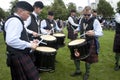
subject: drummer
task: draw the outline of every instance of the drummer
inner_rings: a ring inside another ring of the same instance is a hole
[[[101,26],[99,22],[96,18],[92,17],[92,12],[91,7],[87,6],[86,6],[83,11],[83,13],[84,17],[81,19],[80,28],[80,34],[84,34],[85,32],[85,36],[80,37],[83,38],[85,38],[88,43],[87,46],[88,44],[89,50],[89,54],[90,54],[86,59],[82,60],[85,61],[85,65],[86,71],[84,75],[83,80],[88,80],[89,75],[90,71],[90,67],[92,63],[98,62],[98,51],[99,53],[98,48],[99,48],[98,43],[99,45],[98,41],[98,37],[102,36],[103,35]],[[74,60],[75,65],[76,67],[76,71],[70,76],[74,76],[79,75],[81,74],[80,67],[80,60]]]
[[[39,77],[38,70],[37,72],[36,68],[33,63],[30,57],[29,58],[30,50],[30,49],[35,50],[38,45],[37,45],[36,41],[34,41],[30,43],[29,39],[28,38],[27,33],[24,27],[23,21],[27,19],[29,16],[31,11],[32,13],[33,9],[33,8],[28,2],[24,1],[18,1],[15,6],[15,10],[14,14],[7,18],[6,22],[5,20],[4,29],[3,27],[5,41],[6,45],[7,55],[7,64],[10,68],[11,74],[11,78],[12,76],[11,80],[40,80]]]
[[[76,16],[76,10],[72,9],[70,12],[70,16],[68,18],[68,24],[67,28],[68,32],[68,39],[73,40],[75,40],[77,38],[78,34],[77,33],[75,34],[74,32],[79,26],[78,22],[79,24],[78,19]]]
[[[55,20],[54,19],[54,12],[53,11],[50,11],[49,10],[48,15],[47,19],[42,20],[41,23],[41,33],[46,35],[47,34],[52,34],[58,31],[59,32],[61,32],[62,29],[59,28]]]
[[[34,10],[33,11],[30,15],[26,21],[24,21],[24,25],[26,29],[29,34],[28,35],[30,41],[34,40],[35,39],[39,39],[38,35],[40,32],[39,24],[39,20],[38,16],[41,12],[44,6],[44,4],[40,1],[36,1],[33,6]],[[35,60],[34,54],[37,53],[35,52],[37,51],[32,51],[32,54],[30,54],[30,58],[31,57],[34,62]]]
[[[44,6],[44,4],[40,1],[36,1],[33,6],[34,8],[34,10],[27,20],[25,21],[24,22],[26,29],[29,34],[30,41],[31,40],[35,39],[32,37],[37,37],[39,32],[40,35],[40,27],[39,29],[40,20],[38,16],[38,14],[40,14]]]

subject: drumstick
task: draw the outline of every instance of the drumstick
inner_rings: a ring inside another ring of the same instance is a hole
[[[71,27],[73,30],[74,31],[76,30],[71,26]]]
[[[38,43],[38,46],[43,40],[42,38]]]
[[[84,33],[80,35],[80,37],[84,36],[86,33]]]
[[[48,44],[44,42],[43,42],[39,42],[46,45]]]
[[[38,34],[38,36],[44,35],[42,34]]]
[[[42,39],[38,42],[38,46],[40,43],[47,45],[47,43],[43,42],[42,43],[43,39]]]

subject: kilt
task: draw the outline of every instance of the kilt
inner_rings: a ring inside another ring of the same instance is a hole
[[[74,30],[69,26],[67,27],[68,33],[68,39],[69,39],[73,40],[77,38],[78,34],[74,34]]]
[[[88,63],[94,63],[98,62],[98,58],[97,49],[94,38],[93,40],[90,41],[90,46],[89,53],[90,55],[86,58],[81,61],[84,61]]]
[[[113,47],[113,52],[118,53],[120,53],[120,34],[118,34],[116,33],[115,35]]]
[[[39,80],[39,74],[31,59],[28,54],[16,53],[17,54],[12,54],[11,57],[11,63],[10,68],[11,70],[12,80]]]

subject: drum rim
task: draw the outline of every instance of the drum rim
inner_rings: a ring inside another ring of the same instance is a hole
[[[81,43],[73,45],[70,45],[70,43],[72,42],[71,40],[68,44],[68,46],[80,46],[87,43],[85,39],[82,40],[85,40]],[[78,40],[80,39],[75,39]],[[74,41],[76,40],[72,40]]]
[[[58,37],[65,37],[65,34],[61,33],[54,33],[53,36]],[[57,36],[57,35],[61,34],[63,35],[61,36]]]
[[[47,53],[53,53],[57,51],[56,49],[51,47],[45,46],[40,46],[36,48],[36,51]],[[38,48],[46,48],[53,49],[53,51],[48,51],[38,50]]]
[[[40,36],[40,38],[46,41],[56,41],[56,37],[55,37],[51,35],[44,35]],[[49,36],[55,38],[51,40],[50,40],[46,38],[47,39],[41,37],[44,36]]]

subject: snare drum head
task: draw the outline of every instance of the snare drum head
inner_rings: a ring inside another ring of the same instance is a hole
[[[53,36],[58,37],[65,37],[65,34],[61,33],[56,33],[54,34],[53,35]]]
[[[37,47],[36,49],[37,51],[46,52],[50,53],[51,52],[56,52],[56,49],[50,47],[40,46],[42,47]]]
[[[67,45],[72,46],[84,43],[85,41],[85,39],[78,39],[74,40],[68,43],[70,44]]]
[[[57,39],[53,36],[51,35],[43,35],[39,38],[43,38],[41,39],[48,41],[53,41]]]

